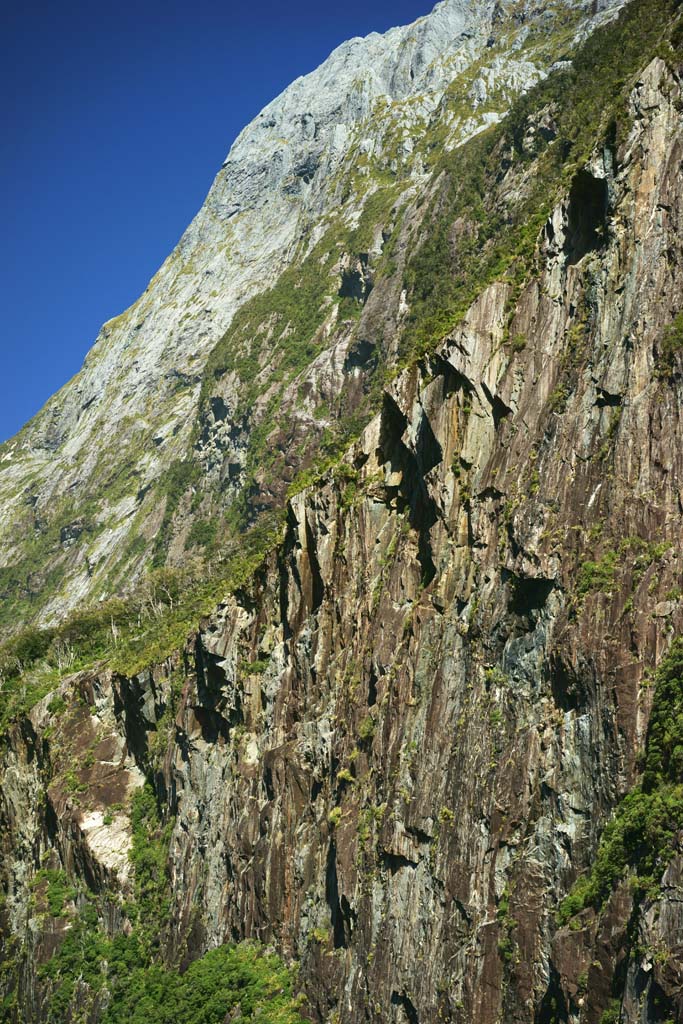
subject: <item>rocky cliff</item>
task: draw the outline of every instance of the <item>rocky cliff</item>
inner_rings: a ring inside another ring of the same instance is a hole
[[[284,486],[318,454],[310,437],[341,430],[340,421],[369,415],[361,399],[371,373],[349,375],[349,361],[357,364],[355,320],[382,251],[392,212],[429,179],[435,155],[499,121],[519,94],[544,76],[554,61],[570,53],[577,40],[619,8],[620,2],[447,0],[415,24],[344,44],[316,71],[294,83],[247,127],[233,146],[199,214],[140,299],[121,316],[105,324],[82,370],[17,437],[0,448],[0,628],[9,632],[28,619],[54,623],[80,602],[118,593],[143,578],[148,563],[178,565],[206,555],[207,532],[190,533],[193,521],[221,522],[221,532],[233,535],[264,508],[282,504]],[[265,440],[286,450],[284,465],[264,467]],[[285,410],[274,409],[274,399],[285,391]]]
[[[11,679],[15,702],[3,728],[1,821],[5,1014],[10,1022],[109,1020],[123,997],[115,943],[136,941],[141,959],[177,970],[221,943],[254,938],[299,962],[305,1017],[318,1022],[655,1024],[683,1020],[683,829],[682,470],[683,332],[683,109],[680,4],[634,0],[617,19],[590,34],[567,22],[572,56],[540,81],[492,128],[455,147],[433,121],[423,138],[439,150],[428,173],[401,184],[402,205],[385,207],[381,255],[351,245],[335,273],[360,306],[306,370],[297,410],[346,369],[343,414],[377,410],[339,457],[316,468],[289,499],[276,542],[259,548],[180,649],[135,673],[116,666],[118,636],[107,659],[72,676],[40,663]],[[230,393],[241,368],[218,349],[202,392],[195,451],[209,478],[240,462],[230,447]],[[558,17],[572,5],[483,5],[489,26]],[[276,316],[263,301],[235,322],[245,338],[260,316]],[[267,509],[281,493],[256,473],[258,500]],[[145,630],[164,629],[169,601],[150,615]],[[445,3],[431,17],[459,17],[464,6]]]

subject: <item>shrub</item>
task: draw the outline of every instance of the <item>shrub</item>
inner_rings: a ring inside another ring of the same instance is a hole
[[[360,724],[359,731],[359,737],[361,741],[366,743],[371,741],[374,737],[376,729],[376,725],[375,721],[371,715],[367,715]]]
[[[673,321],[664,331],[660,345],[658,345],[656,375],[661,378],[672,375],[676,362],[683,349],[683,310],[676,315]]]
[[[657,898],[662,874],[675,851],[676,837],[683,825],[683,639],[677,639],[658,669],[653,704],[647,737],[642,780],[620,803],[613,817],[604,830],[593,865],[589,873],[578,880],[561,905],[558,914],[558,923],[564,925],[587,906],[600,909],[627,868],[634,872],[634,888],[637,898]]]
[[[245,943],[238,946],[225,946],[212,950],[190,965],[184,975],[157,965],[133,970],[129,979],[117,992],[105,1015],[103,1024],[167,1024],[178,1021],[184,1024],[223,1024],[239,1008],[239,1020],[246,1022],[257,1021],[261,1024],[303,1024],[293,992],[295,973],[284,966],[276,955],[263,953],[255,944]]]
[[[590,592],[599,591],[606,593],[611,592],[618,565],[619,557],[617,551],[607,551],[599,561],[585,561],[580,568],[577,587],[579,595],[583,596]]]
[[[215,520],[203,520],[197,519],[193,521],[185,543],[186,550],[195,547],[210,547],[214,545],[217,535],[217,524]]]
[[[70,884],[65,872],[61,870],[41,869],[36,874],[33,884],[35,889],[45,884],[45,896],[51,917],[59,917],[63,915],[66,904],[72,902],[77,897],[77,890]]]

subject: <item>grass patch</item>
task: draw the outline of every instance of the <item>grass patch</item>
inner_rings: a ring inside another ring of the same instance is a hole
[[[104,660],[116,671],[129,676],[163,660],[183,645],[201,617],[209,614],[225,596],[248,581],[281,536],[282,515],[263,516],[259,524],[239,539],[239,545],[216,562],[212,576],[193,576],[190,570],[158,570],[150,575],[141,588],[125,599],[115,599],[72,613],[59,627],[52,629],[29,628],[0,645],[0,732],[57,686],[64,672],[76,672]]]

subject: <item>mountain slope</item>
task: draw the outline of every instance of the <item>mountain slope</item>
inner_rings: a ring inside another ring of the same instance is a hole
[[[129,675],[102,664],[71,677],[4,727],[1,794],[3,985],[10,1022],[106,1020],[133,996],[152,1024],[160,969],[179,968],[227,940],[258,939],[300,962],[306,1017],[330,1024],[414,1021],[662,1024],[683,1019],[683,964],[680,951],[683,706],[681,565],[683,206],[683,34],[680,3],[634,0],[617,22],[588,38],[574,58],[522,97],[499,127],[440,157],[432,175],[417,190],[394,237],[395,271],[377,275],[360,322],[384,325],[408,365],[381,386],[378,412],[340,459],[289,501],[280,538],[227,587],[218,607],[170,658]],[[117,965],[136,956],[133,993]]]
[[[264,509],[281,506],[288,483],[316,457],[321,433],[335,451],[368,418],[378,389],[371,381],[395,362],[395,338],[382,339],[377,357],[368,358],[361,317],[387,238],[415,188],[426,182],[440,153],[500,119],[516,96],[544,76],[553,61],[569,53],[577,38],[619,8],[620,3],[446,0],[412,26],[344,44],[314,73],[297,81],[240,135],[218,175],[202,210],[141,298],[121,316],[105,325],[79,373],[16,438],[0,448],[0,563],[1,625],[10,632],[27,619],[54,622],[79,603],[128,589],[154,565],[196,563],[217,533],[220,548]],[[260,295],[224,337],[237,311],[254,295]],[[268,458],[280,448],[285,455],[268,468]]]

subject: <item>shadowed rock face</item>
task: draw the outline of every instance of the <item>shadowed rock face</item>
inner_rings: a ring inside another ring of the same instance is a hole
[[[627,1024],[683,1020],[682,857],[663,867],[662,894],[636,917],[627,881],[615,889],[601,916],[588,909],[568,928],[557,927],[558,903],[591,860],[609,812],[635,779],[652,699],[646,675],[682,628],[681,583],[682,380],[656,377],[653,354],[683,295],[681,79],[659,57],[646,67],[631,93],[628,129],[616,144],[598,147],[549,217],[538,248],[536,272],[517,295],[503,282],[485,289],[439,351],[386,386],[381,409],[345,458],[345,468],[290,500],[284,540],[249,584],[227,599],[176,659],[132,680],[97,671],[63,683],[71,707],[55,718],[46,699],[9,735],[2,763],[3,930],[24,940],[17,1021],[42,1022],[46,1015],[35,968],[59,942],[63,919],[38,919],[29,901],[30,880],[44,850],[97,891],[128,892],[123,860],[127,838],[124,814],[104,825],[106,807],[125,804],[143,773],[153,780],[165,812],[175,820],[169,851],[172,908],[163,954],[174,963],[223,941],[253,936],[300,960],[312,1021],[347,1024],[364,1022],[598,1024],[616,994]],[[367,302],[395,318],[403,299],[378,282]],[[596,582],[585,567],[610,555],[611,577]],[[117,902],[108,931],[125,926]]]

